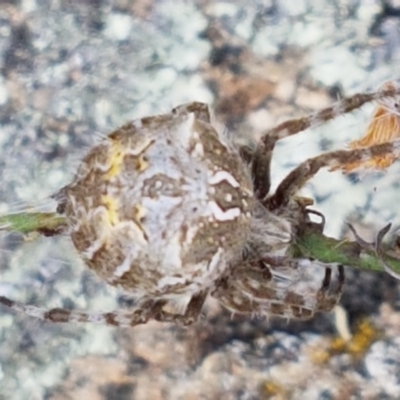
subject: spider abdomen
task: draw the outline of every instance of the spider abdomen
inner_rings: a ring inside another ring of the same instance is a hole
[[[89,152],[82,162],[73,182],[62,190],[61,195],[72,241],[81,256],[90,268],[111,284],[120,286],[137,297],[155,297],[166,298],[184,294],[192,294],[212,286],[216,280],[225,270],[230,260],[236,257],[242,250],[249,230],[253,203],[252,183],[247,170],[234,147],[220,136],[210,123],[207,105],[200,103],[193,103],[176,108],[169,114],[134,121],[115,131]]]

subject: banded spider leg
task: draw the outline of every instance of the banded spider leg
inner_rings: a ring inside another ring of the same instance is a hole
[[[196,321],[200,313],[208,293],[204,292],[191,298],[184,314],[171,313],[162,309],[167,301],[160,300],[154,301],[150,300],[142,303],[133,311],[121,310],[117,310],[110,312],[91,312],[71,310],[63,308],[56,308],[48,309],[25,304],[21,302],[12,300],[4,296],[0,296],[0,304],[1,304],[19,313],[34,317],[41,320],[57,323],[89,322],[99,324],[103,324],[112,326],[131,327],[146,323],[151,320],[155,320],[161,322],[174,322],[183,325],[189,325]]]
[[[350,97],[343,99],[332,106],[319,111],[308,116],[283,122],[270,130],[263,134],[253,154],[249,155],[249,150],[243,152],[246,158],[251,164],[252,173],[257,198],[264,200],[269,193],[271,181],[270,176],[270,165],[273,152],[276,143],[280,140],[291,136],[310,128],[316,127],[324,123],[334,119],[346,113],[350,113],[368,103],[375,101],[387,101],[392,98],[400,96],[400,88],[396,86],[383,87],[385,89],[372,93],[356,94]]]
[[[265,207],[277,216],[284,215],[294,218],[297,211],[291,209],[293,201],[301,208],[303,207],[295,197],[298,191],[323,167],[335,169],[347,164],[363,163],[373,158],[384,157],[389,154],[393,156],[400,151],[400,140],[379,144],[366,148],[359,148],[329,152],[305,161],[292,171],[288,175],[280,184],[274,194],[269,194],[270,186],[270,164],[274,148],[277,141],[333,119],[342,114],[351,112],[369,102],[376,101],[391,106],[400,93],[399,87],[394,85],[385,85],[381,91],[369,94],[358,94],[345,99],[333,106],[309,116],[284,122],[263,135],[254,153],[247,146],[241,149],[242,158],[252,167],[255,195]],[[293,289],[293,283],[299,279],[294,271],[299,267],[295,261],[290,272],[287,268],[288,260],[280,259],[280,263],[264,262],[261,251],[259,260],[234,269],[233,273],[224,282],[225,289],[219,288],[215,294],[225,306],[233,312],[244,313],[255,313],[307,319],[319,311],[330,311],[340,299],[344,283],[344,270],[342,265],[337,266],[337,289],[329,293],[334,266],[325,266],[325,274],[321,287],[315,294],[315,304],[310,301],[309,296]],[[285,287],[282,286],[282,279],[292,282]],[[301,218],[301,212],[297,215]]]

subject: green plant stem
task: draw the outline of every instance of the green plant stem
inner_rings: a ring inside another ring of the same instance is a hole
[[[378,254],[375,250],[374,246],[364,246],[356,241],[340,240],[328,237],[319,232],[305,229],[296,239],[292,245],[292,256],[295,258],[303,258],[314,259],[324,263],[338,263],[347,266],[370,271],[385,271],[384,263],[396,274],[400,274],[400,251],[397,251],[392,247],[383,244]],[[25,235],[33,233],[38,233],[47,236],[57,235],[65,231],[66,226],[66,222],[65,218],[55,213],[36,213],[25,212],[7,215],[0,217],[0,230],[15,232]]]
[[[391,246],[383,244],[378,255],[372,246],[367,248],[354,241],[340,240],[325,236],[321,233],[311,232],[305,232],[298,237],[292,247],[293,255],[296,258],[308,258],[315,259],[324,263],[336,263],[355,268],[371,271],[385,271],[384,263],[396,274],[400,274],[400,254],[394,250]]]
[[[32,213],[26,212],[11,214],[0,217],[0,230],[13,232],[17,232],[22,234],[39,233],[47,236],[51,236],[59,234],[63,232],[66,226],[65,218],[55,213],[44,213],[36,212]]]

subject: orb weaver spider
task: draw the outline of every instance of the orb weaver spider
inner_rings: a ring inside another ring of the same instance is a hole
[[[65,232],[70,238],[83,261],[106,282],[122,289],[137,299],[137,307],[130,311],[124,310],[102,313],[77,311],[59,308],[45,309],[21,303],[1,295],[0,303],[16,311],[44,320],[55,322],[92,322],[118,326],[134,326],[152,320],[189,324],[196,321],[208,296],[212,296],[233,313],[309,319],[317,312],[329,312],[341,298],[345,278],[343,265],[324,265],[314,260],[293,258],[289,251],[290,245],[304,227],[309,226],[322,231],[324,227],[324,216],[308,208],[313,200],[295,196],[301,187],[323,167],[348,171],[363,165],[387,167],[389,162],[379,164],[378,160],[387,157],[393,162],[400,150],[400,142],[395,131],[392,136],[383,134],[382,124],[393,129],[400,89],[397,85],[389,84],[374,93],[356,95],[343,99],[333,106],[302,118],[287,121],[265,132],[255,146],[237,146],[213,126],[207,104],[195,102],[179,106],[167,114],[139,119],[129,123],[109,134],[83,158],[73,181],[53,196],[58,204],[57,212],[67,220]],[[280,140],[324,123],[375,100],[382,111],[375,113],[380,119],[383,108],[391,121],[383,120],[368,131],[369,141],[359,142],[347,150],[332,151],[304,161],[286,176],[271,194],[270,164],[275,145]],[[184,313],[171,312],[170,304],[184,301]],[[323,272],[321,282],[313,287],[313,275]],[[322,223],[312,222],[311,214],[321,215]]]

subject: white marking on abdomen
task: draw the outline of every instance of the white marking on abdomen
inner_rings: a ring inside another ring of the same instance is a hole
[[[113,274],[115,278],[116,277],[119,278],[129,271],[131,266],[131,262],[130,257],[126,257],[124,261],[116,268]]]
[[[180,277],[167,276],[162,278],[158,281],[158,288],[162,289],[163,288],[166,286],[172,286],[186,283],[186,278]]]
[[[227,181],[232,187],[236,188],[240,186],[239,182],[229,173],[226,171],[218,171],[213,175],[209,178],[209,182],[212,186],[213,185],[217,184],[223,181]]]
[[[217,267],[220,261],[222,251],[221,248],[218,248],[218,250],[212,257],[208,265],[208,270],[210,271],[214,271]]]
[[[240,208],[237,207],[224,211],[220,208],[216,202],[212,201],[208,203],[211,210],[212,215],[219,221],[223,221],[232,220],[240,216],[241,212]]]

